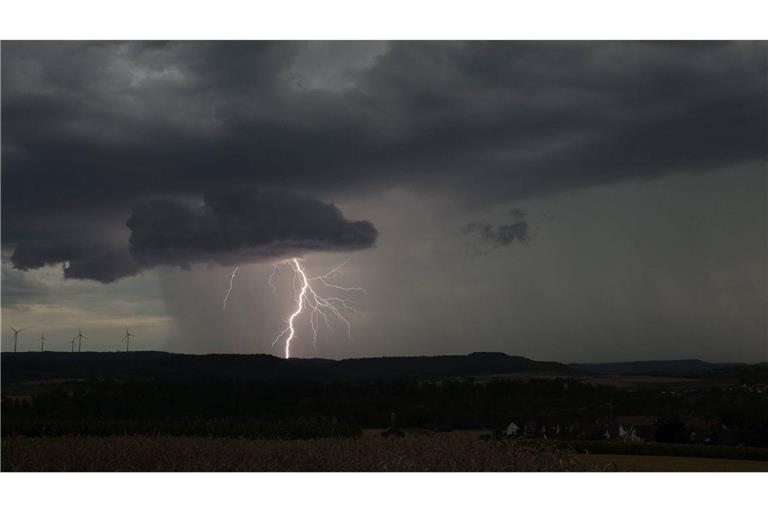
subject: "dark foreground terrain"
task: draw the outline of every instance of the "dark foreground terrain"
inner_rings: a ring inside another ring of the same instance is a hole
[[[255,440],[190,437],[161,437],[123,436],[96,438],[30,438],[10,437],[2,440],[2,471],[498,471],[585,471],[603,469],[607,465],[580,459],[570,452],[546,446],[480,440],[478,436],[461,433],[448,433],[434,436],[419,436],[399,438],[365,437],[357,439]]]
[[[707,471],[768,472],[768,460],[752,460],[706,457],[596,453],[557,448],[552,444],[540,442],[482,440],[475,432],[450,433],[385,439],[376,434],[355,439],[264,440],[195,437],[137,436],[32,438],[8,437],[2,441],[2,471],[309,471],[368,472],[426,471],[497,472],[519,471],[532,472],[587,471],[666,471],[702,472]]]
[[[2,355],[2,469],[8,471],[60,470],[255,471],[537,471],[610,469],[619,470],[765,470],[768,459],[768,367],[761,365],[710,365],[685,361],[672,364],[632,363],[626,374],[617,374],[498,354],[346,360],[283,360],[268,356],[193,356],[159,353],[23,353]],[[389,437],[369,433],[386,429]]]

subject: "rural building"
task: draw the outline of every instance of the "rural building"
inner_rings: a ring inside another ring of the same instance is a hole
[[[622,428],[625,432],[624,440],[637,442],[651,440],[655,439],[656,429],[656,425],[658,421],[658,417],[654,416],[620,416],[615,420]]]
[[[514,437],[518,435],[520,429],[518,425],[514,422],[511,422],[506,428],[503,432],[504,436]]]

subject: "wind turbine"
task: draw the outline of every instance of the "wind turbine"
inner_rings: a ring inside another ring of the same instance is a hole
[[[136,336],[129,332],[127,328],[125,329],[126,333],[125,335],[122,339],[126,341],[126,352],[129,352],[130,348],[130,338]]]
[[[17,344],[18,334],[24,331],[27,328],[20,329],[18,330],[12,327],[9,328],[14,332],[14,348],[13,352],[15,353],[17,350]]]
[[[89,339],[84,335],[83,335],[80,328],[78,330],[78,335],[73,338],[73,343],[75,338],[76,339],[78,340],[78,352],[81,352],[82,340],[85,339]]]
[[[41,341],[41,352],[44,352],[44,349],[45,343],[47,340],[44,334],[42,334],[40,339]]]
[[[75,348],[75,341],[77,338],[77,336],[74,336],[71,341],[67,342],[71,344],[71,352],[73,352],[74,354]]]

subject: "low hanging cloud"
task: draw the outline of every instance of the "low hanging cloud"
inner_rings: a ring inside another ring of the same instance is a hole
[[[198,262],[231,263],[294,256],[310,251],[344,251],[370,248],[375,242],[378,232],[369,221],[348,221],[336,206],[313,198],[285,191],[258,191],[250,192],[246,189],[231,189],[206,193],[203,206],[194,206],[174,199],[161,199],[144,202],[136,207],[127,223],[131,230],[130,245],[131,255],[144,266],[175,265],[185,267]]]
[[[475,251],[479,254],[485,254],[492,248],[504,247],[509,245],[516,241],[521,242],[525,242],[529,241],[529,226],[526,218],[526,214],[525,210],[514,208],[509,211],[510,216],[514,219],[514,222],[508,224],[494,225],[488,223],[478,222],[469,223],[464,226],[462,230],[463,234],[474,235],[476,240],[480,244],[480,248]]]
[[[378,232],[369,221],[348,221],[336,206],[314,198],[287,191],[261,190],[245,187],[237,189],[222,189],[206,193],[202,205],[175,198],[144,200],[135,205],[126,223],[131,231],[128,245],[121,247],[107,241],[34,243],[24,242],[17,244],[10,260],[17,270],[29,270],[53,264],[63,264],[65,279],[88,279],[106,283],[137,274],[146,269],[162,265],[177,266],[188,269],[194,263],[236,264],[297,256],[313,251],[348,251],[368,248],[374,245]]]
[[[138,274],[143,269],[129,254],[126,247],[122,247],[101,241],[89,242],[91,243],[69,242],[59,242],[45,243],[23,242],[17,245],[11,257],[11,261],[14,267],[19,270],[30,270],[53,264],[63,264],[64,279],[87,279],[105,283],[109,283],[121,278]]]

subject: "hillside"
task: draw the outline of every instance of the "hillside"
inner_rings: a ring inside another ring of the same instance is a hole
[[[578,370],[556,362],[542,362],[500,353],[474,353],[467,355],[369,358],[340,360],[314,359],[282,359],[268,355],[192,355],[161,352],[142,352],[120,353],[92,352],[76,353],[56,352],[28,353],[3,353],[2,358],[2,383],[36,380],[95,378],[126,379],[162,378],[169,379],[232,378],[251,380],[305,380],[434,379],[463,376],[514,373],[540,373],[568,375],[579,374]]]

